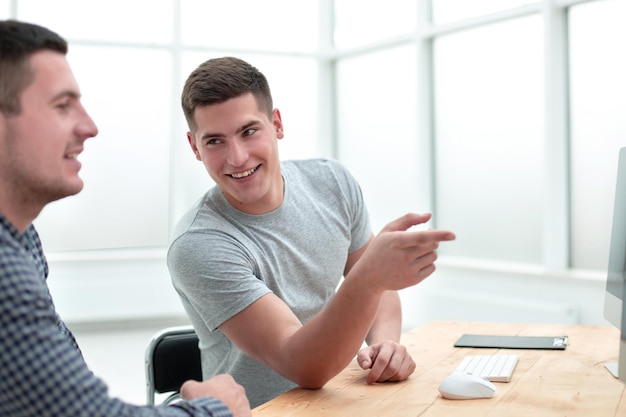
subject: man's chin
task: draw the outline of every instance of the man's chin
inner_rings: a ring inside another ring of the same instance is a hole
[[[73,196],[81,192],[84,187],[82,180],[78,180],[71,184],[69,184],[65,187],[58,189],[56,193],[50,194],[50,202],[60,200],[67,197]]]

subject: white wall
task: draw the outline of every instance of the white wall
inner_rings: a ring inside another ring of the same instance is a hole
[[[602,272],[572,271],[545,271],[521,265],[486,263],[468,263],[444,257],[437,262],[438,270],[419,285],[401,292],[405,330],[433,320],[455,320],[511,322],[606,324],[603,315],[605,281]],[[127,320],[150,320],[185,316],[184,311],[171,284],[165,261],[165,251],[138,251],[132,256],[120,258],[110,253],[79,260],[53,256],[49,259],[50,267],[49,284],[59,312],[68,323],[76,323]]]
[[[464,264],[454,260],[445,258],[440,260],[437,272],[419,285],[402,292],[404,311],[404,327],[409,328],[434,320],[449,320],[538,323],[575,323],[597,325],[608,325],[603,316],[605,287],[604,277],[600,272],[572,271],[546,271],[520,266],[497,264]]]
[[[155,319],[181,316],[185,314],[171,283],[165,260],[165,250],[102,253],[92,253],[79,258],[60,255],[48,256],[50,270],[48,283],[58,311],[62,318],[69,323],[74,323]]]

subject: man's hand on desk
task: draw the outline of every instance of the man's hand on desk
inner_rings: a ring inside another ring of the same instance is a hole
[[[366,380],[368,384],[372,384],[376,382],[397,381],[405,380],[415,371],[416,367],[415,363],[407,351],[406,347],[395,342],[389,341],[369,346],[361,350],[357,356],[357,361],[362,369],[371,369]]]
[[[188,400],[199,397],[213,397],[224,403],[229,409],[234,417],[247,417],[251,416],[251,411],[249,402],[245,393],[245,389],[240,385],[236,383],[231,375],[222,374],[201,382],[189,380],[184,383],[181,388],[181,398]]]

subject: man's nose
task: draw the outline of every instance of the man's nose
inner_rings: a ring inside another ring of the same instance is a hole
[[[235,167],[244,165],[248,158],[248,152],[246,146],[239,140],[234,140],[230,142],[228,157],[228,163]]]
[[[95,123],[89,114],[83,108],[83,113],[78,123],[76,128],[78,134],[81,139],[85,140],[89,138],[94,137],[98,134],[98,129]]]

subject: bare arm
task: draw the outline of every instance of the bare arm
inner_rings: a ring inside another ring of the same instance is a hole
[[[382,295],[378,311],[365,341],[370,345],[391,340],[392,341],[399,342],[402,324],[402,315],[400,299],[397,291],[385,291]],[[349,255],[344,275],[347,275],[352,267],[361,257],[374,237],[373,235],[365,246]]]
[[[429,215],[409,214],[391,223],[357,255],[348,260],[345,279],[335,296],[325,309],[303,326],[286,304],[273,294],[267,294],[220,326],[225,335],[244,352],[270,367],[288,379],[305,388],[319,388],[344,368],[355,356],[376,320],[379,313],[387,315],[387,302],[380,310],[381,302],[397,290],[419,283],[434,271],[435,252],[440,241],[455,239],[451,232],[434,230],[414,232],[406,231],[411,226],[429,220]]]
[[[370,345],[387,341],[399,342],[401,334],[402,324],[402,316],[401,305],[398,293],[395,291],[387,291],[382,295],[378,313],[366,338],[366,342]]]
[[[358,351],[368,331],[378,306],[379,298],[376,294],[351,294],[343,285],[329,305],[304,326],[283,301],[273,294],[267,294],[238,314],[223,324],[220,328],[229,339],[243,351],[292,381],[305,388],[319,388],[345,367]]]

